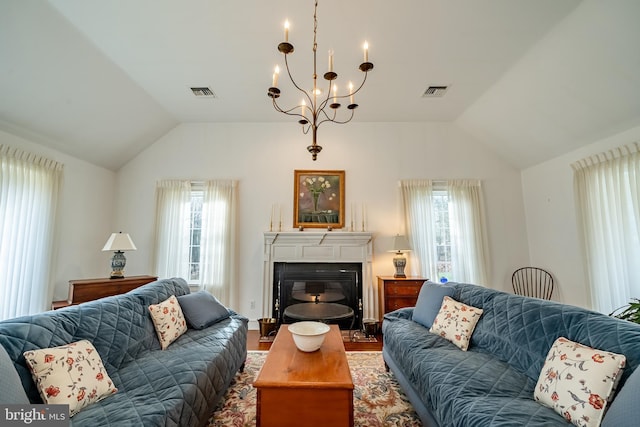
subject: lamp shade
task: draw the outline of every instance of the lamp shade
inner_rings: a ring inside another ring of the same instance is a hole
[[[102,251],[125,251],[138,250],[130,237],[128,233],[118,232],[120,233],[112,233],[111,235],[103,247]]]
[[[391,250],[388,252],[398,252],[398,253],[410,251],[412,249],[411,248],[408,241],[406,237],[402,235],[396,235],[393,239],[392,246]]]

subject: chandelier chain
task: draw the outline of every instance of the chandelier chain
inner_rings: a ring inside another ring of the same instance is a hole
[[[319,1],[315,0],[314,13],[314,33],[313,44],[313,48],[314,54],[317,50],[317,26],[318,28],[317,14],[318,2]]]

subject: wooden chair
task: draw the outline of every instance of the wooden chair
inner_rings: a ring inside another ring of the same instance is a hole
[[[554,281],[551,274],[543,269],[535,267],[524,267],[516,270],[512,276],[512,285],[515,294],[543,299],[550,300],[554,289]]]

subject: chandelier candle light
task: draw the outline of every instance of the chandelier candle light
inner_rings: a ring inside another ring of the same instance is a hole
[[[278,51],[284,54],[285,66],[290,79],[294,86],[304,95],[300,104],[288,109],[284,109],[278,105],[277,100],[280,96],[281,92],[278,86],[278,80],[280,68],[276,65],[272,80],[272,86],[268,90],[268,95],[272,100],[274,108],[279,112],[299,118],[298,123],[302,125],[303,134],[307,134],[311,129],[312,135],[312,144],[307,147],[315,162],[317,155],[323,148],[317,144],[317,129],[322,123],[329,122],[340,124],[346,124],[354,118],[354,110],[359,106],[354,101],[354,96],[364,85],[369,71],[373,69],[374,65],[368,61],[368,43],[364,42],[364,62],[360,64],[359,69],[364,73],[364,77],[359,87],[354,90],[351,81],[348,85],[348,94],[339,96],[337,87],[334,83],[338,76],[333,70],[333,50],[329,50],[328,71],[322,76],[330,83],[324,99],[318,100],[318,96],[322,94],[317,85],[317,11],[318,4],[316,0],[314,8],[313,71],[313,88],[310,92],[303,89],[296,83],[291,74],[287,59],[289,54],[293,53],[294,47],[289,41],[289,22],[285,21],[284,41],[278,45]],[[338,110],[341,106],[339,100],[349,98],[349,103],[346,108],[351,112],[343,118],[338,119]]]

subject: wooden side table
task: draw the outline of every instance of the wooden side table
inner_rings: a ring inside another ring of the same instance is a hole
[[[391,276],[378,276],[379,313],[380,322],[385,314],[400,308],[410,307],[414,307],[417,301],[418,295],[423,284],[428,279],[419,277],[414,277],[398,278]]]
[[[143,276],[131,276],[118,279],[103,278],[93,279],[69,280],[69,295],[68,300],[52,301],[52,309],[56,309],[68,306],[90,301],[109,296],[125,293],[143,285],[157,280],[156,276],[141,275]]]

